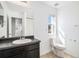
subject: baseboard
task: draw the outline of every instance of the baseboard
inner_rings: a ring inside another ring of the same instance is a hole
[[[66,51],[63,52],[68,55],[69,55],[73,58],[76,58],[70,54]]]

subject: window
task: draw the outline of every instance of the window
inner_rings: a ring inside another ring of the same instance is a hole
[[[54,35],[54,34],[56,30],[56,24],[55,17],[53,16],[49,16],[48,19],[48,33]]]

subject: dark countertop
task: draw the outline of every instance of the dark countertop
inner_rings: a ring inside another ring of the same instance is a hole
[[[21,44],[15,44],[11,43],[15,40],[8,39],[10,40],[6,40],[0,41],[0,50],[9,49],[10,48],[17,47],[21,46],[34,44],[40,42],[40,40],[34,38],[32,39],[31,37],[32,41],[27,43]],[[27,39],[27,38],[26,37],[26,39]],[[17,40],[17,39],[16,38],[16,40]]]

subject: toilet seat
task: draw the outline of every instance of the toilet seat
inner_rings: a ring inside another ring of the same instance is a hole
[[[65,49],[65,44],[63,43],[57,42],[55,38],[55,41],[53,38],[53,44],[54,48],[61,49]],[[57,37],[57,39],[58,39],[58,38]]]
[[[56,44],[55,43],[54,48],[61,49],[65,49],[65,46],[61,44]]]

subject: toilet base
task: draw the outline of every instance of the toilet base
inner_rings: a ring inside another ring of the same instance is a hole
[[[54,48],[54,51],[53,51],[56,56],[60,58],[64,58],[64,49],[60,49]]]

